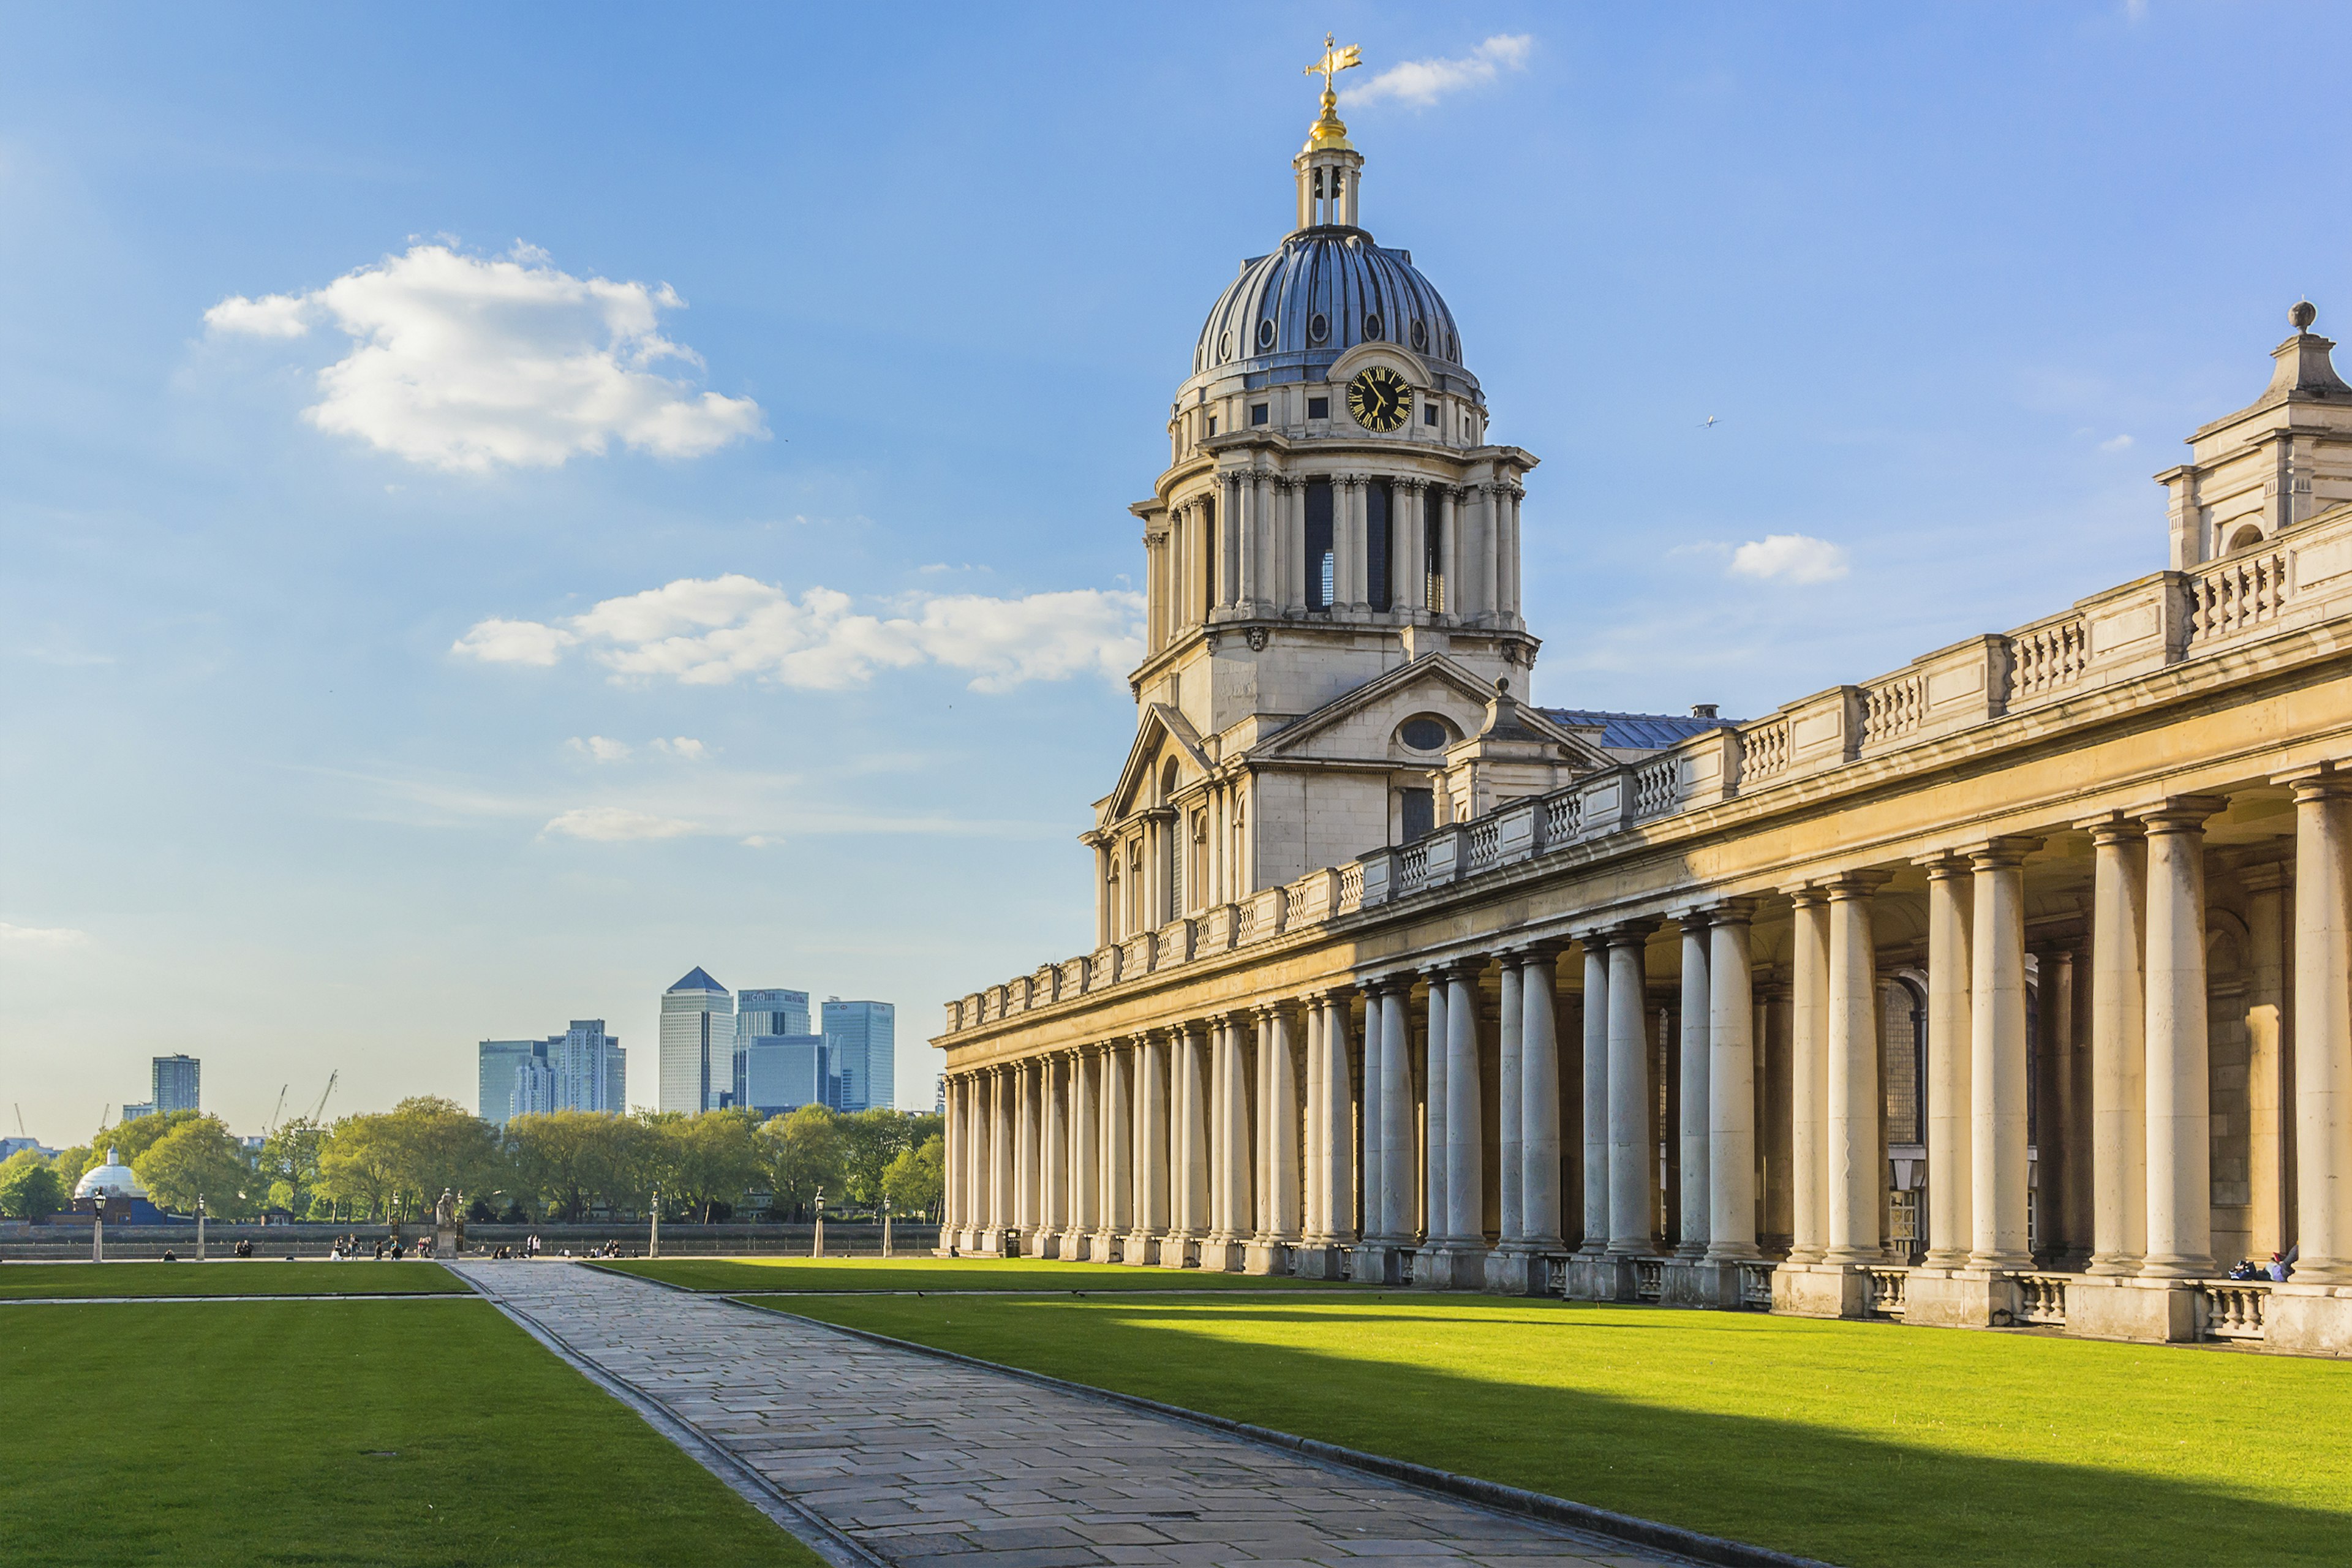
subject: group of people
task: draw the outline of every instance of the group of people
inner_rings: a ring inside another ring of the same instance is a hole
[[[372,1254],[367,1251],[368,1244],[357,1236],[348,1234],[335,1238],[331,1245],[330,1260],[339,1261],[371,1257],[374,1260],[399,1260],[407,1255],[408,1246],[396,1236],[374,1238]],[[429,1256],[429,1249],[419,1243],[419,1256]]]
[[[2284,1254],[2273,1250],[2266,1265],[2251,1259],[2243,1259],[2230,1268],[2228,1276],[2231,1280],[2250,1280],[2266,1279],[2275,1282],[2284,1282],[2289,1279],[2299,1258],[2299,1245],[2288,1248]]]

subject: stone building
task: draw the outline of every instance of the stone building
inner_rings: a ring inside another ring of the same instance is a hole
[[[2261,396],[2191,437],[2191,461],[2168,471],[2169,564],[2006,634],[1975,637],[1747,721],[1539,710],[1518,700],[1538,648],[1519,611],[1520,496],[1536,458],[1487,438],[1488,412],[1450,311],[1405,251],[1378,247],[1359,222],[1362,166],[1328,94],[1295,170],[1298,224],[1274,253],[1245,262],[1210,313],[1170,417],[1171,465],[1139,505],[1150,587],[1134,746],[1092,829],[1097,945],[947,1005],[948,1244],[961,1249],[1963,1325],[2047,1323],[2105,1338],[2249,1340],[2284,1350],[2352,1352],[2352,396],[2302,304]],[[2229,1280],[2230,1262],[2300,1249],[2285,1283]]]

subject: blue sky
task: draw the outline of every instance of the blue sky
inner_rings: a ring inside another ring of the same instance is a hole
[[[1163,419],[1202,317],[1238,262],[1280,238],[1324,28],[1365,49],[1345,112],[1368,163],[1364,217],[1446,292],[1501,439],[1532,449],[1525,572],[1541,700],[1580,706],[1753,713],[2162,566],[2161,469],[2193,426],[2252,399],[2298,296],[2348,322],[2347,150],[2317,126],[2352,18],[2337,8],[2147,5],[815,8],[0,6],[0,1093],[49,1142],[84,1137],[104,1108],[143,1096],[152,1053],[203,1056],[207,1106],[257,1131],[285,1083],[305,1108],[340,1068],[331,1113],[429,1090],[472,1101],[473,1045],[602,1015],[631,1047],[633,1100],[651,1100],[657,993],[684,972],[900,1004],[902,1094],[929,1086],[940,1000],[1084,947],[1092,929],[1082,830],[1125,752],[1132,518],[1167,455]]]

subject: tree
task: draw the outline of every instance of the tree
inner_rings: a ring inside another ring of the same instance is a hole
[[[217,1117],[198,1114],[181,1121],[141,1153],[131,1168],[157,1206],[194,1214],[201,1195],[210,1214],[238,1218],[257,1206],[266,1189],[237,1140]]]
[[[441,1190],[469,1191],[505,1185],[507,1171],[497,1131],[486,1121],[445,1098],[425,1096],[403,1100],[384,1120],[393,1195],[402,1215],[429,1215]]]
[[[788,1215],[802,1213],[814,1200],[818,1188],[828,1186],[838,1192],[842,1185],[840,1118],[828,1108],[812,1103],[769,1121],[760,1130],[772,1190],[777,1201]]]
[[[320,1189],[339,1204],[352,1205],[352,1218],[373,1219],[398,1192],[397,1151],[387,1114],[361,1114],[337,1120],[320,1152]]]
[[[567,1110],[515,1118],[507,1125],[505,1142],[512,1195],[530,1197],[564,1220],[578,1221],[593,1201],[601,1201],[617,1207],[630,1206],[651,1184],[646,1175],[649,1150],[656,1136],[644,1121],[613,1113]]]
[[[746,1110],[722,1110],[681,1118],[662,1127],[667,1180],[663,1188],[679,1200],[702,1206],[704,1223],[710,1223],[716,1205],[736,1203],[767,1166],[754,1135],[753,1117]]]
[[[883,1196],[884,1173],[892,1162],[915,1144],[911,1119],[891,1109],[873,1109],[841,1119],[837,1125],[843,1196],[850,1202],[868,1208],[877,1205]]]
[[[268,1203],[300,1216],[307,1213],[320,1179],[320,1157],[328,1138],[328,1130],[308,1118],[297,1117],[278,1125],[266,1137],[257,1163],[258,1173],[268,1184]]]
[[[184,1110],[154,1113],[121,1121],[110,1129],[101,1129],[89,1145],[97,1158],[89,1162],[92,1164],[102,1163],[106,1149],[114,1149],[117,1161],[136,1170],[139,1157],[178,1127],[203,1116],[202,1111]]]
[[[59,1211],[66,1194],[50,1163],[33,1149],[24,1149],[0,1163],[0,1214],[11,1218],[37,1219]]]
[[[925,1140],[919,1147],[903,1151],[888,1166],[882,1176],[882,1186],[895,1208],[903,1213],[933,1215],[943,1195],[945,1171],[945,1146],[943,1137],[935,1135]]]
[[[62,1193],[61,1204],[69,1199],[82,1174],[103,1157],[100,1153],[86,1145],[62,1151],[50,1164],[50,1168],[57,1177]]]

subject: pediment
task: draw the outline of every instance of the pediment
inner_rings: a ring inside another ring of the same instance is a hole
[[[1394,728],[1417,714],[1431,713],[1451,723],[1463,740],[1476,736],[1485,723],[1492,690],[1479,677],[1441,652],[1422,657],[1350,691],[1286,726],[1249,749],[1252,759],[1360,761],[1389,756]],[[1517,711],[1519,727],[1559,746],[1566,759],[1576,767],[1598,769],[1614,765],[1613,761],[1584,736],[1555,723],[1523,703]],[[1443,763],[1441,751],[1427,755],[1432,766]]]
[[[1146,705],[1136,735],[1116,787],[1100,807],[1099,820],[1105,824],[1120,820],[1132,814],[1150,791],[1151,766],[1171,744],[1179,751],[1196,772],[1204,774],[1214,771],[1201,738],[1180,710],[1157,702]]]

